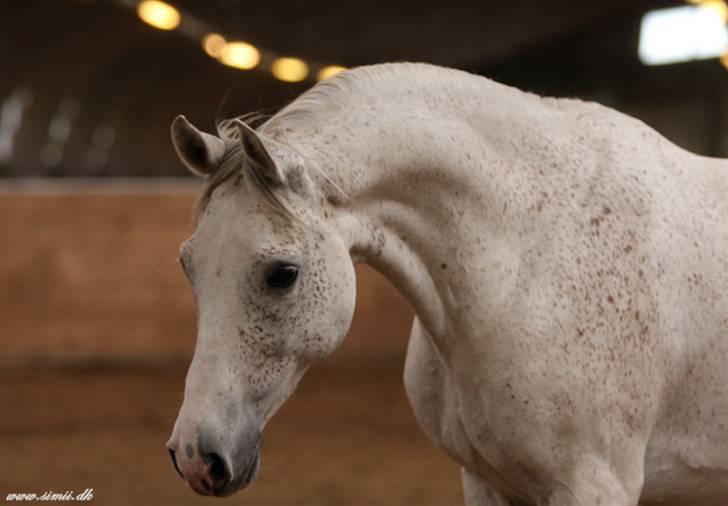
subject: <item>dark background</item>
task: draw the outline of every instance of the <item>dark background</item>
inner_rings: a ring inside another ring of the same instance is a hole
[[[516,3],[489,0],[444,2],[341,1],[327,0],[247,2],[232,0],[180,0],[176,5],[229,38],[240,38],[281,54],[291,54],[309,60],[353,66],[389,61],[422,61],[464,69],[534,92],[595,100],[641,118],[676,143],[698,153],[715,156],[728,155],[728,71],[715,60],[647,68],[636,59],[640,19],[645,10],[682,4],[663,0],[620,0],[588,2],[573,0],[533,0]],[[20,89],[33,100],[23,116],[12,159],[0,161],[0,174],[7,176],[155,176],[184,175],[168,142],[168,124],[178,112],[210,130],[216,119],[259,110],[272,113],[313,83],[282,84],[264,70],[242,71],[226,67],[204,54],[198,41],[178,32],[162,32],[140,22],[133,10],[111,1],[71,0],[40,0],[0,3],[0,102]],[[75,113],[61,155],[42,156],[53,118],[70,103]]]

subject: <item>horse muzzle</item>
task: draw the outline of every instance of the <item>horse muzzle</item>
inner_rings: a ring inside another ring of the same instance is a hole
[[[250,431],[244,436],[226,444],[226,438],[212,436],[210,433],[198,428],[196,440],[186,442],[174,435],[166,445],[173,463],[180,475],[194,491],[202,495],[224,497],[248,486],[256,478],[260,465],[259,447],[261,438],[260,430]]]

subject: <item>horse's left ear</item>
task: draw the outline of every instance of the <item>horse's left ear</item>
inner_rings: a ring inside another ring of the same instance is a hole
[[[285,176],[281,170],[275,163],[266,149],[257,133],[249,126],[241,120],[236,119],[234,122],[240,134],[240,140],[243,151],[250,161],[257,165],[262,175],[271,183],[276,186],[284,185],[285,181]]]
[[[174,147],[179,157],[192,173],[199,176],[209,176],[219,163],[225,152],[225,142],[220,138],[201,131],[194,127],[182,114],[175,118],[171,126],[171,136]]]

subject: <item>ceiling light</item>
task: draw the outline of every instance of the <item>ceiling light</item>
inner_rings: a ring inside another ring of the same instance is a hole
[[[318,80],[324,80],[346,69],[346,68],[341,66],[335,65],[331,65],[323,68],[318,72],[317,77]]]
[[[274,76],[281,81],[290,82],[298,82],[303,80],[307,77],[309,72],[308,65],[303,61],[297,58],[289,57],[281,57],[274,60],[271,70]]]
[[[224,64],[236,68],[248,70],[256,67],[260,60],[260,53],[255,47],[250,44],[243,42],[228,42],[222,48],[220,54],[220,61]]]
[[[642,18],[638,52],[640,60],[647,65],[656,65],[719,57],[728,51],[728,31],[719,9],[702,6],[685,6],[651,11],[645,14]]]
[[[137,15],[146,23],[156,28],[163,30],[173,30],[179,26],[181,18],[179,11],[169,4],[156,0],[144,0],[137,5]]]
[[[216,33],[210,33],[203,38],[202,45],[205,52],[210,56],[214,58],[218,58],[221,56],[222,50],[226,43],[226,40],[220,35]]]

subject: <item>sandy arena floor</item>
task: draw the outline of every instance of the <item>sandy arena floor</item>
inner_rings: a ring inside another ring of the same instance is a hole
[[[0,498],[4,499],[9,492],[78,491],[94,488],[94,505],[139,505],[233,504],[263,506],[394,505],[462,505],[458,468],[422,434],[408,406],[401,382],[401,361],[351,366],[339,363],[310,370],[294,397],[282,409],[265,430],[261,474],[250,488],[224,500],[197,497],[176,475],[164,447],[180,404],[185,368],[141,368],[117,367],[29,372],[25,370],[0,371]]]

